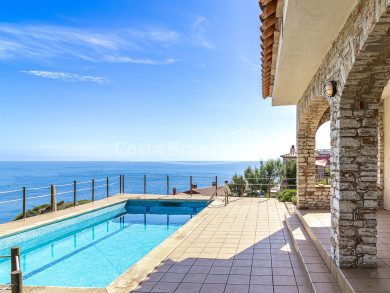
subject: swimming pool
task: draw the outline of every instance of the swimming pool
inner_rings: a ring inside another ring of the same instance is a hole
[[[105,287],[109,284],[183,225],[206,206],[206,201],[128,200],[128,201],[68,219],[6,237],[0,239],[0,255],[8,255],[11,246],[20,246],[21,252],[21,267],[24,285],[45,286],[90,287]],[[8,284],[10,280],[10,261],[5,258],[0,263],[0,284]]]

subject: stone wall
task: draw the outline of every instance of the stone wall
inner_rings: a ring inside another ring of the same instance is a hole
[[[378,165],[377,170],[378,178],[377,182],[378,188],[378,207],[384,207],[384,119],[384,103],[383,99],[380,103],[378,111]]]
[[[301,195],[302,199],[300,200],[304,200],[308,209],[324,209],[329,210],[330,208],[330,200],[331,198],[330,185],[316,185],[314,188],[314,192],[310,195]]]
[[[297,114],[300,119],[297,120],[297,130],[298,128],[297,137],[297,205],[298,209],[314,208],[306,199],[315,198],[316,168],[315,163],[316,159],[315,150],[315,136],[318,129],[318,126],[322,118],[329,107],[328,101],[323,97],[319,97],[312,101],[301,115]]]
[[[323,87],[326,81],[333,80],[337,82],[337,94],[329,100],[331,115],[331,176],[332,180],[331,191],[332,196],[331,205],[332,221],[331,250],[333,261],[341,267],[376,267],[377,255],[376,243],[377,225],[376,214],[378,205],[381,201],[381,194],[378,190],[378,183],[382,182],[380,168],[382,157],[381,151],[382,147],[380,136],[381,119],[380,114],[380,99],[384,88],[390,77],[390,55],[388,51],[390,44],[390,0],[359,0],[312,79],[297,106],[297,135],[299,140],[311,139],[311,133],[308,138],[300,137],[300,125],[306,118],[307,109],[323,95]]]

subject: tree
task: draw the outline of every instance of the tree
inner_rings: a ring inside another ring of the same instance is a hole
[[[250,166],[244,171],[245,178],[248,183],[248,190],[247,194],[250,196],[258,196],[259,191],[264,195],[268,194],[269,184],[271,188],[275,186],[280,182],[280,178],[284,175],[284,170],[282,161],[279,159],[271,159],[265,162],[261,160],[259,168],[255,167],[253,170]]]
[[[290,189],[296,189],[296,161],[294,160],[292,160],[287,162],[286,171],[286,177],[285,184],[285,188]]]
[[[234,174],[232,178],[232,182],[228,184],[231,194],[235,196],[242,196],[246,189],[247,183],[243,176],[241,175]]]

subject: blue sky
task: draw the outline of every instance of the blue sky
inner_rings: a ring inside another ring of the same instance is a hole
[[[259,8],[256,0],[147,1],[143,0],[45,1],[40,0],[32,1],[4,0],[0,12],[0,103],[0,160],[249,160],[272,158],[288,151],[291,144],[295,144],[295,107],[271,107],[271,100],[262,100],[261,95]],[[325,128],[325,138],[318,147],[327,147],[330,132]]]

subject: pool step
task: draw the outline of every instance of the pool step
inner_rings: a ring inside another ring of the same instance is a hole
[[[336,282],[307,233],[296,214],[289,215],[285,215],[286,223],[302,268],[306,279],[309,285],[310,291],[313,293],[330,293],[328,292],[337,293],[342,292]]]

